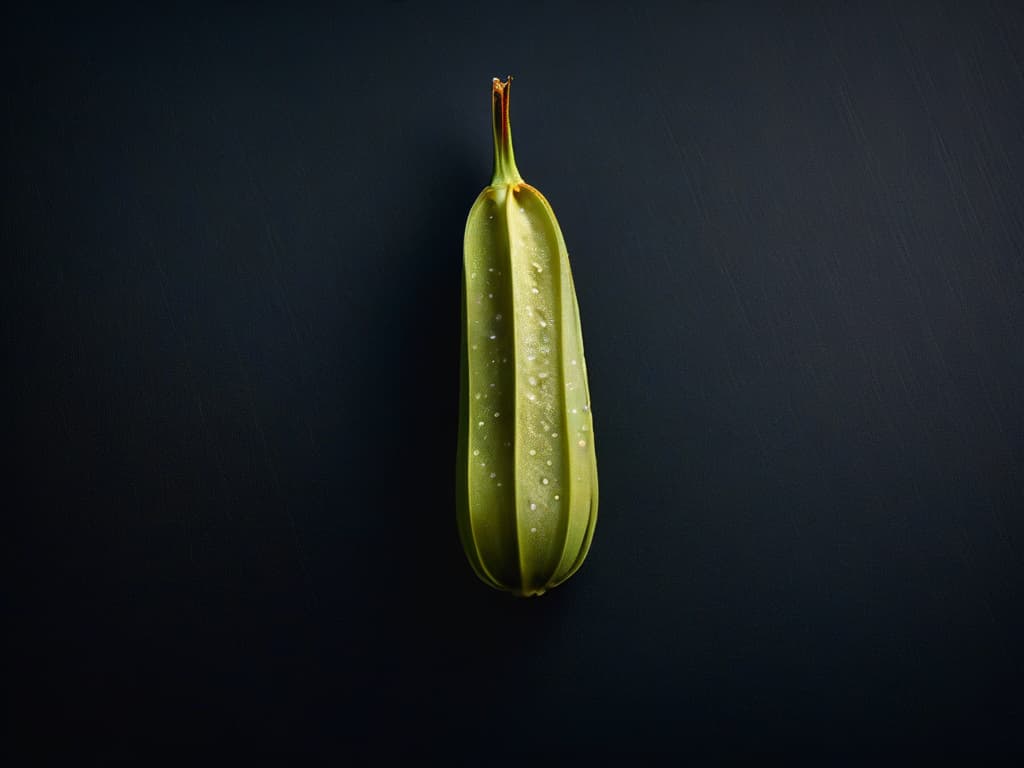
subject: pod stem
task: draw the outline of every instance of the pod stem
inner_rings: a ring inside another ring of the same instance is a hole
[[[510,75],[504,83],[497,78],[493,78],[492,101],[492,122],[494,142],[494,170],[491,185],[495,186],[521,183],[523,180],[516,166],[512,142],[509,115],[509,102],[512,77]]]

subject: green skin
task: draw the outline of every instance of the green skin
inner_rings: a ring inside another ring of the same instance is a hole
[[[457,465],[457,517],[461,541],[473,570],[488,585],[523,596],[539,595],[568,579],[581,565],[590,547],[597,515],[598,491],[594,436],[578,307],[565,243],[552,209],[545,198],[521,178],[515,163],[508,116],[510,82],[494,80],[492,97],[495,163],[491,184],[482,191],[469,214],[465,232],[464,253],[460,420]]]

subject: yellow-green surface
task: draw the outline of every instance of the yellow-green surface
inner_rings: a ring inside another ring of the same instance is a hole
[[[543,195],[523,180],[515,165],[508,115],[510,80],[493,80],[492,102],[495,166],[491,184],[481,192],[467,219],[464,247],[462,376],[457,479],[457,514],[461,539],[470,563],[480,578],[491,586],[521,595],[537,595],[564,581],[579,568],[589,549],[596,519],[598,492],[593,426],[579,314],[566,247],[552,209]]]

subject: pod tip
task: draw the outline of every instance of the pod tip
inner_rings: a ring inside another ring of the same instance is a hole
[[[512,78],[510,74],[503,83],[498,77],[492,78],[492,119],[494,139],[495,163],[492,185],[504,184],[522,180],[515,163],[509,121],[509,103]]]

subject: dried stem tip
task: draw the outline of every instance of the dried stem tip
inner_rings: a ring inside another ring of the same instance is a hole
[[[493,78],[492,97],[492,122],[494,142],[494,169],[491,186],[515,184],[523,181],[516,166],[512,142],[509,115],[510,90],[512,78],[510,75],[504,83],[497,78]]]

